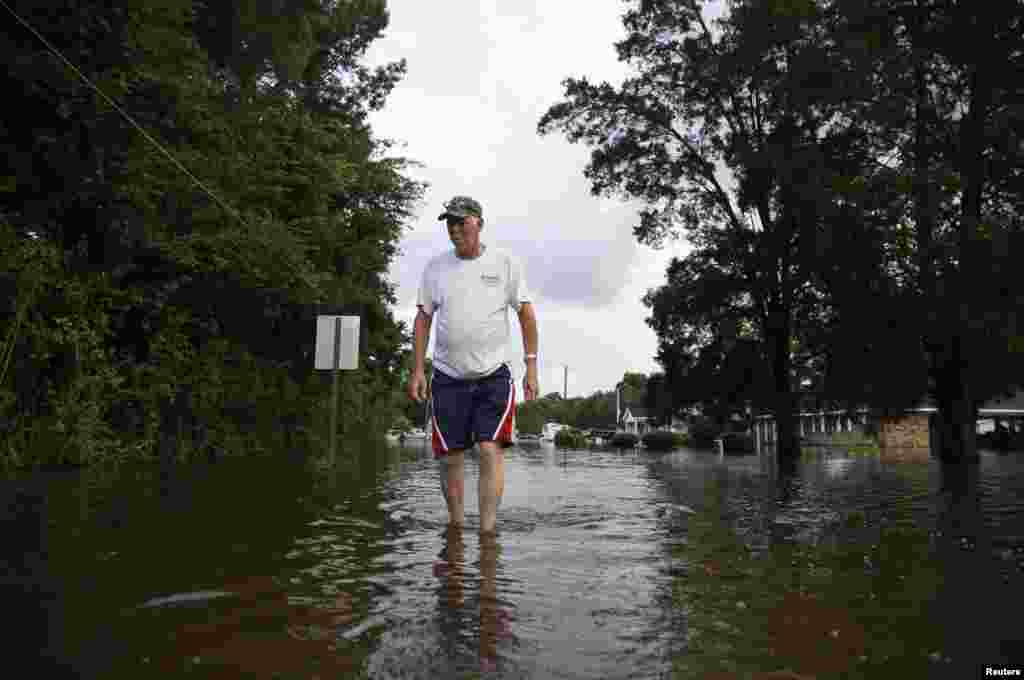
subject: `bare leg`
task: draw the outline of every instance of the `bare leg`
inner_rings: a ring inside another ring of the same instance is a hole
[[[479,442],[480,452],[479,499],[480,517],[480,533],[493,533],[495,530],[498,501],[503,493],[504,481],[504,457],[502,448],[497,442],[491,441]]]
[[[497,500],[497,508],[500,508],[505,483],[504,464],[504,449],[499,445],[496,449],[495,463],[497,484],[496,488]]]
[[[464,454],[462,450],[449,452],[445,457],[439,459],[440,472],[442,491],[448,507],[449,517],[449,523],[461,527],[465,523],[464,514]]]

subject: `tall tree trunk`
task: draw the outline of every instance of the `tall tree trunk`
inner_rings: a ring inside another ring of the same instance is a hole
[[[970,107],[960,134],[960,153],[963,166],[964,187],[959,232],[960,261],[957,268],[957,283],[951,322],[947,327],[946,350],[938,368],[939,417],[937,451],[945,462],[977,462],[976,433],[977,404],[974,399],[970,367],[971,299],[972,283],[975,272],[981,275],[977,233],[982,214],[982,195],[985,173],[982,151],[982,134],[991,93],[979,68],[975,67],[972,72],[970,86]]]
[[[976,441],[976,404],[973,397],[963,341],[959,336],[954,336],[949,342],[936,382],[938,417],[934,433],[936,441],[932,442],[932,450],[943,462],[973,462],[978,460]]]
[[[174,397],[162,396],[159,400],[159,420],[160,424],[158,438],[159,458],[162,465],[171,466],[176,462],[179,451],[181,427],[181,417],[179,406]]]
[[[776,454],[779,464],[789,467],[799,459],[800,451],[797,435],[797,424],[794,416],[795,396],[792,389],[791,371],[792,363],[790,351],[791,335],[791,326],[788,309],[776,309],[774,315],[775,319],[771,329],[773,354],[772,361],[775,392],[774,411],[777,431],[776,446]]]

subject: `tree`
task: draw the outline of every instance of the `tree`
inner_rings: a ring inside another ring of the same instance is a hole
[[[724,294],[720,284],[728,278],[711,263],[688,257],[684,260],[674,259],[668,267],[666,285],[645,294],[643,302],[652,310],[647,322],[659,337],[658,361],[665,367],[665,380],[676,408],[699,406],[702,413],[723,425],[732,415],[745,412],[748,404],[759,409],[769,408],[773,395],[767,352],[751,319],[757,313],[744,303],[750,296]]]
[[[537,407],[538,400],[534,400],[517,406],[516,419],[516,424],[518,431],[522,433],[541,434],[545,420],[544,415],[541,409]]]
[[[623,374],[623,378],[619,385],[621,389],[619,398],[620,400],[620,409],[624,409],[626,405],[631,405],[638,406],[643,404],[645,398],[645,394],[647,383],[647,375],[640,373],[627,372]]]
[[[666,427],[671,424],[674,409],[666,377],[663,373],[655,373],[648,378],[645,396],[644,405],[658,426]]]
[[[834,301],[836,323],[831,332],[829,377],[833,386],[875,406],[892,407],[926,393],[934,398],[939,410],[936,449],[945,460],[977,460],[974,437],[977,406],[985,399],[1024,384],[1024,357],[1019,348],[1021,271],[1009,264],[1024,255],[1022,233],[1024,149],[1019,145],[1024,124],[1021,83],[1024,72],[1024,10],[1019,3],[998,1],[979,6],[922,0],[915,2],[834,2],[833,36],[862,82],[870,86],[870,97],[843,99],[848,123],[866,132],[875,151],[875,171],[851,180],[844,194],[851,218],[844,221],[846,228],[823,258],[822,282]],[[851,262],[869,263],[866,276],[850,277]]]
[[[241,437],[251,423],[266,423],[269,435],[318,419],[330,386],[312,372],[313,319],[321,304],[340,300],[363,318],[362,367],[346,377],[346,424],[377,427],[376,416],[399,409],[382,395],[397,389],[403,332],[385,306],[395,298],[384,278],[404,222],[423,187],[402,176],[406,161],[387,157],[388,141],[376,139],[364,121],[368,111],[380,106],[405,65],[366,70],[357,62],[388,20],[382,2],[331,3],[258,0],[204,4],[131,2],[112,8],[103,3],[52,0],[42,3],[13,2],[15,11],[51,41],[181,165],[172,162],[20,25],[0,37],[8,68],[3,76],[11,92],[25,93],[0,121],[11,170],[0,204],[6,222],[3,285],[16,303],[0,309],[15,373],[0,390],[30,451],[30,434],[63,431],[81,442],[116,419],[134,418],[142,452],[153,451],[156,439],[151,412],[177,404],[223,444]],[[28,266],[35,250],[47,253],[50,269]],[[127,450],[123,442],[114,442],[110,450]],[[87,441],[78,451],[97,450]]]
[[[717,321],[742,307],[761,342],[771,370],[780,459],[793,460],[798,453],[794,407],[792,340],[815,302],[809,292],[815,236],[829,211],[821,197],[826,181],[840,170],[830,166],[839,154],[821,152],[850,146],[845,138],[833,136],[828,124],[836,114],[834,104],[815,95],[821,85],[842,77],[844,69],[820,43],[819,9],[812,3],[735,3],[728,17],[719,22],[717,35],[704,20],[699,2],[644,1],[623,16],[628,36],[616,45],[620,59],[635,65],[637,76],[626,79],[619,88],[572,78],[565,81],[566,100],[549,108],[537,125],[541,135],[560,128],[572,142],[583,141],[595,148],[585,172],[596,194],[620,194],[647,203],[633,232],[641,242],[655,246],[683,231],[695,249],[688,257],[708,288],[705,299],[719,303],[697,315]],[[718,173],[720,167],[731,172],[737,186],[732,191]],[[697,332],[714,334],[715,327],[706,325]],[[748,30],[757,20],[760,30]]]
[[[1021,383],[1019,269],[1008,265],[1021,246],[1021,135],[1022,9],[1018,2],[992,2],[980,12],[968,3],[811,1],[783,3],[754,0],[732,3],[716,34],[704,23],[698,2],[643,2],[624,17],[629,36],[617,45],[621,58],[633,62],[639,73],[617,89],[573,79],[566,81],[567,100],[549,109],[538,126],[542,133],[558,128],[596,148],[586,172],[596,193],[621,193],[648,203],[633,233],[652,246],[682,230],[695,248],[679,268],[695,291],[688,296],[676,285],[660,297],[685,296],[676,307],[662,298],[659,332],[664,358],[691,372],[701,362],[708,382],[721,379],[729,341],[719,331],[749,323],[756,347],[770,367],[780,455],[791,460],[796,451],[792,410],[801,387],[817,390],[829,400],[901,412],[930,392],[940,407],[939,449],[945,459],[972,459],[974,418],[979,401]],[[733,193],[719,176],[725,169],[737,180]]]

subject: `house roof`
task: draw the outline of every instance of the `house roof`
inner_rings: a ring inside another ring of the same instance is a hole
[[[645,418],[650,416],[647,409],[643,407],[639,406],[626,406],[623,410],[623,414],[628,410],[634,418]]]
[[[979,416],[984,417],[1003,414],[1010,415],[1024,415],[1024,389],[1011,392],[991,398],[979,406]],[[911,412],[933,412],[937,410],[937,406],[933,398],[926,397],[914,407],[907,410]],[[820,410],[813,405],[814,394],[801,394],[800,411],[806,413],[815,413]],[[758,417],[771,417],[771,413],[763,412]],[[825,409],[831,412],[840,412],[834,409]],[[858,411],[867,410],[862,408]]]
[[[1020,414],[1024,414],[1024,390],[1018,390],[1008,396],[1000,396],[986,401],[978,410],[1006,411],[1011,411]]]
[[[1024,415],[1024,390],[1016,390],[987,400],[978,407],[979,416],[996,415],[1003,413],[1010,415]],[[937,410],[937,405],[932,397],[926,397],[915,410],[931,412]]]

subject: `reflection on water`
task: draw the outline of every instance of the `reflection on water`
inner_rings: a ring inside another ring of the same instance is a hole
[[[569,678],[687,677],[762,677],[757,672],[789,670],[789,677],[883,677],[892,670],[932,677],[973,677],[976,663],[1008,662],[1022,657],[1018,602],[1024,601],[1024,456],[983,452],[978,466],[880,462],[876,457],[817,451],[803,459],[794,475],[780,475],[766,456],[720,457],[708,452],[567,451],[527,444],[506,452],[506,483],[496,538],[479,538],[474,455],[467,456],[466,529],[449,532],[430,449],[417,444],[367,447],[332,473],[290,457],[227,461],[161,471],[143,467],[5,480],[7,547],[9,602],[25,610],[21,649],[52,649],[51,660],[85,676],[175,678],[478,677]]]

